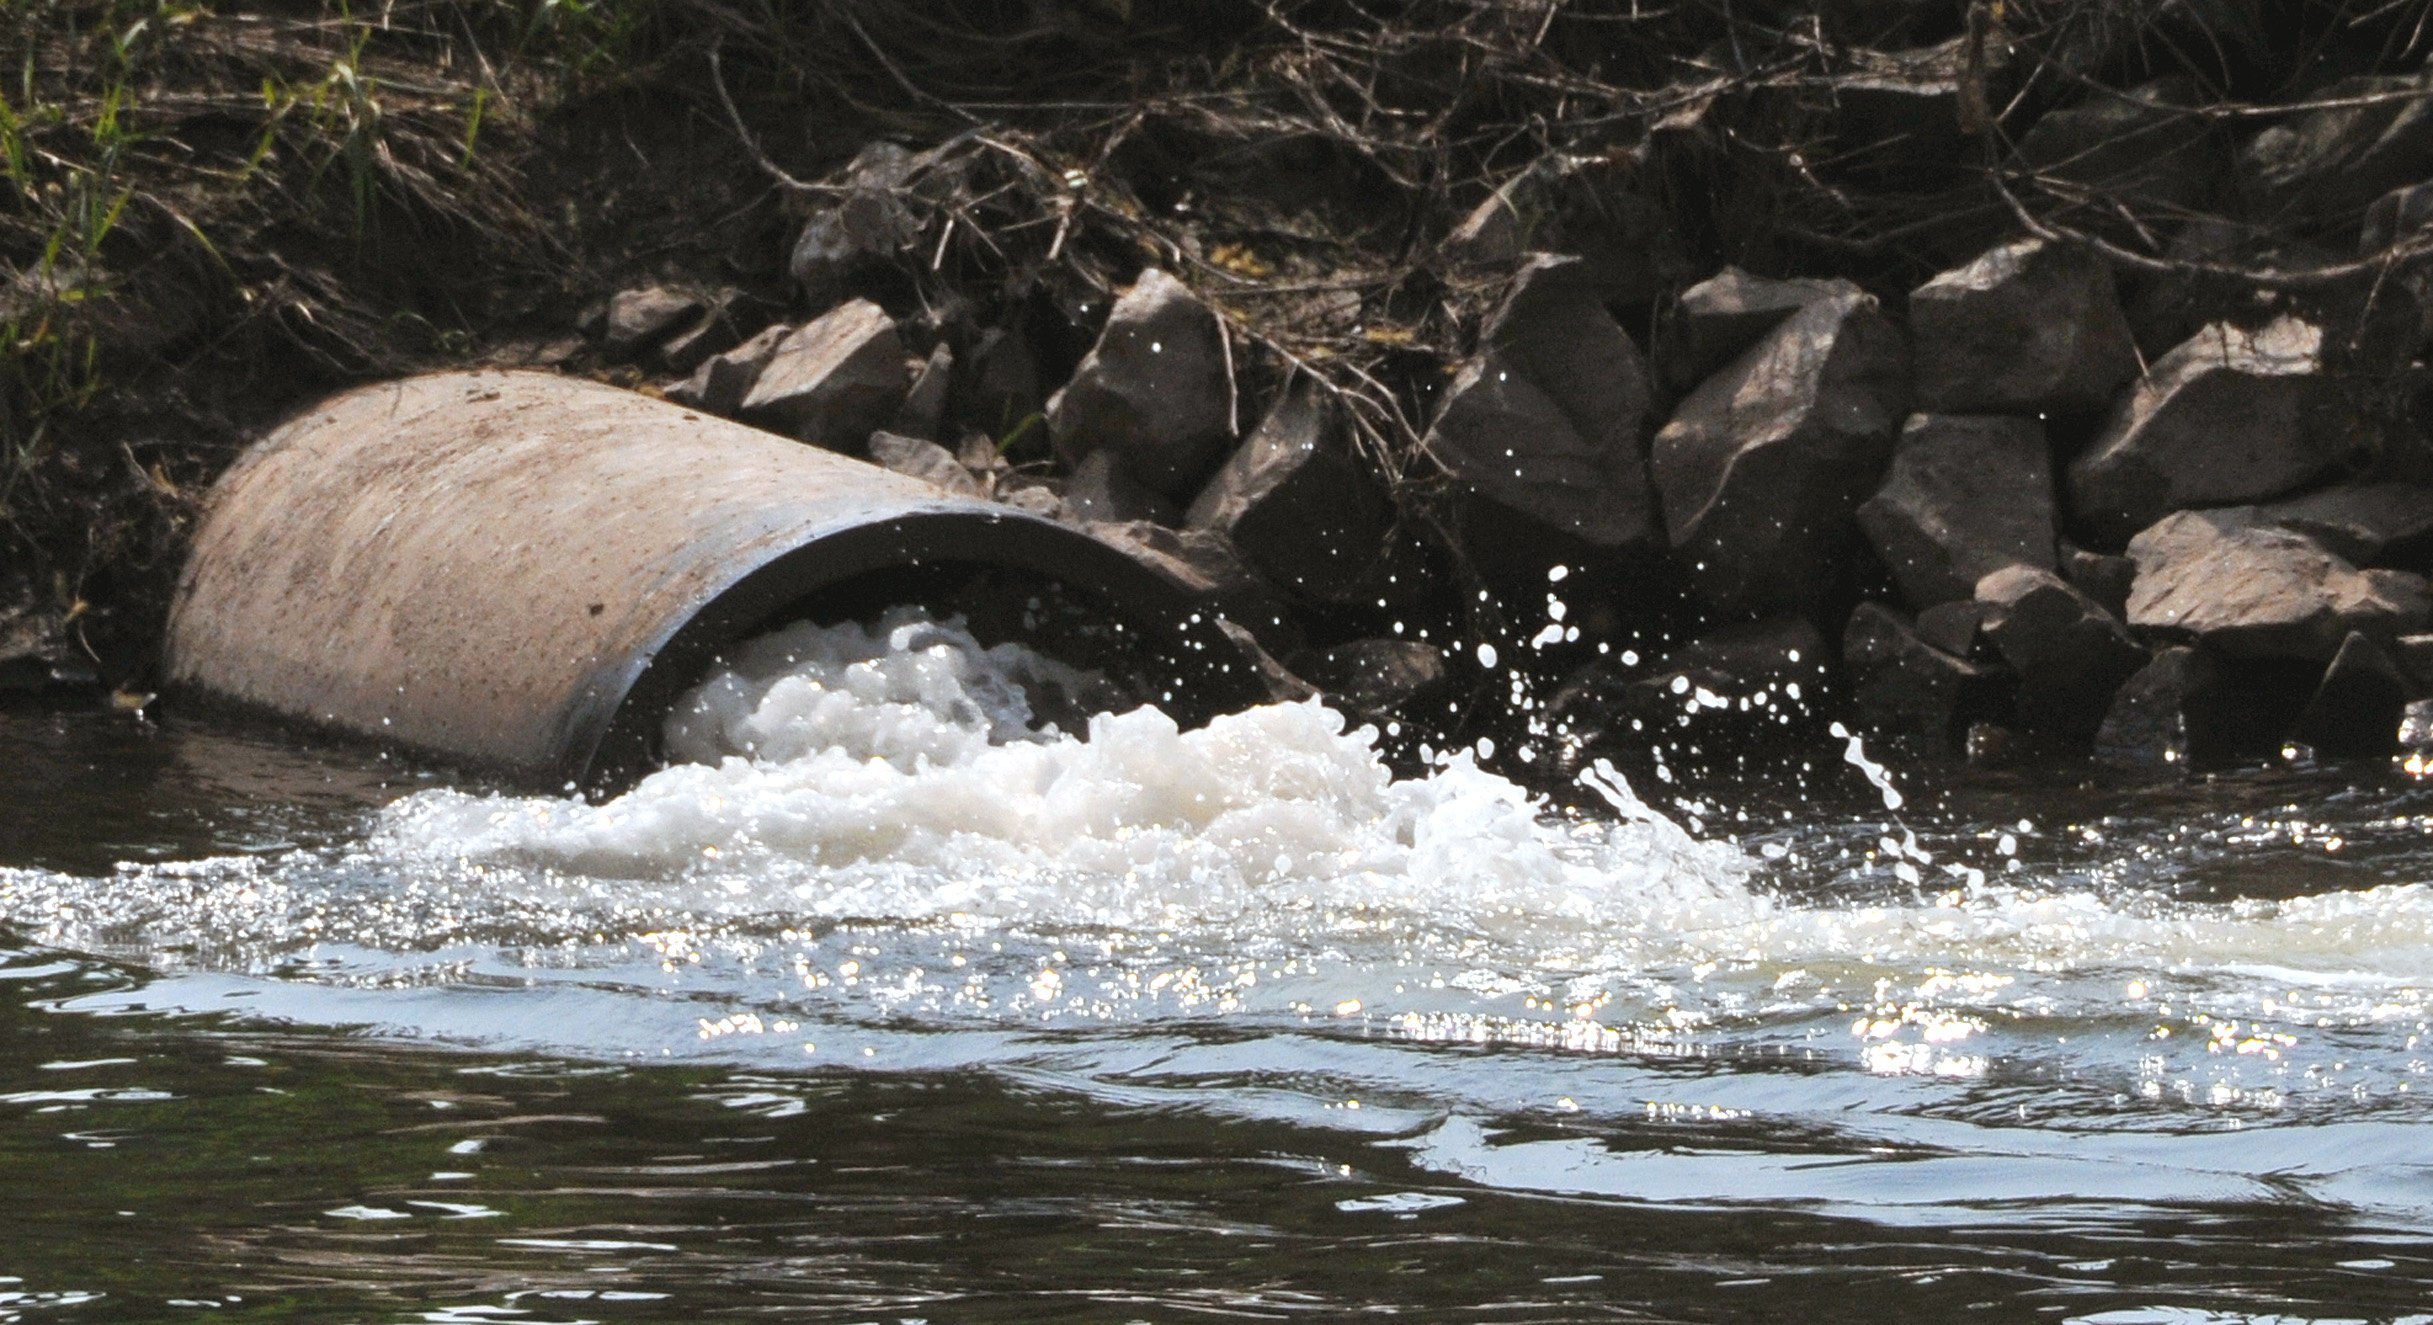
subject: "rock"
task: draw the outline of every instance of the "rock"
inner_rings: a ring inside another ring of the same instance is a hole
[[[999,490],[996,496],[1001,503],[1020,511],[1053,519],[1063,518],[1064,509],[1061,497],[1054,487],[1040,483],[1009,485]]]
[[[2050,571],[2015,565],[1986,575],[1976,586],[1975,598],[1988,608],[1983,633],[2019,680],[2018,713],[2028,728],[2080,738],[2094,735],[2120,685],[2147,663],[2147,653],[2121,624],[2087,596]]]
[[[2156,80],[2121,92],[2096,86],[2082,103],[2045,112],[2019,139],[2016,150],[2017,161],[2044,181],[2073,187],[2088,196],[2177,212],[2198,208],[2211,198],[2227,162],[2214,146],[2207,119],[2189,108],[2200,102],[2194,79],[2178,76]]]
[[[865,146],[843,173],[840,195],[808,219],[790,255],[789,270],[815,308],[835,301],[861,271],[891,259],[920,238],[922,223],[903,190],[923,160],[897,144],[881,141]]]
[[[1176,506],[1132,480],[1112,452],[1100,451],[1084,458],[1068,475],[1062,493],[1064,518],[1074,523],[1149,521],[1169,526],[1181,523]]]
[[[2394,659],[2413,683],[2412,695],[2433,695],[2433,634],[2410,634],[2398,636],[2392,643],[2391,652]]]
[[[1434,699],[1445,690],[1449,670],[1443,652],[1432,644],[1410,639],[1377,638],[1360,640],[1297,656],[1294,669],[1327,695],[1362,716],[1380,716],[1399,712],[1414,704]]]
[[[662,341],[655,352],[659,363],[669,373],[690,374],[711,356],[734,349],[743,338],[732,309],[737,294],[729,290],[710,303],[691,325]]]
[[[2433,224],[2433,180],[2393,189],[2368,207],[2360,228],[2359,250],[2363,255],[2375,254]]]
[[[2214,323],[2161,358],[2118,407],[2088,450],[2067,471],[2072,510],[2088,527],[2112,538],[2125,538],[2177,508],[2256,501],[2289,491],[2321,473],[2336,457],[2317,434],[2322,332],[2312,324],[2285,315],[2256,332]]]
[[[1556,766],[1574,768],[1597,756],[1632,757],[1659,743],[1675,762],[1721,769],[1735,765],[1748,772],[1748,750],[1754,742],[1775,738],[1807,716],[1827,677],[1829,649],[1814,625],[1803,617],[1786,616],[1714,629],[1678,648],[1650,669],[1609,656],[1587,664],[1569,675],[1545,708],[1546,728],[1563,740]],[[1693,739],[1672,741],[1687,730]]]
[[[945,417],[953,374],[954,354],[948,345],[940,342],[912,377],[911,384],[890,430],[904,435],[936,441],[944,436]]]
[[[1410,560],[1395,547],[1394,512],[1379,480],[1354,455],[1335,415],[1313,385],[1304,382],[1289,386],[1260,425],[1203,489],[1188,511],[1187,525],[1224,534],[1244,559],[1268,581],[1319,602],[1375,601],[1389,586],[1383,581]]]
[[[2433,65],[2413,74],[2356,76],[2333,81],[2308,96],[2309,102],[2334,103],[2300,113],[2255,135],[2238,153],[2235,164],[2241,187],[2260,219],[2307,224],[2351,216],[2394,189],[2433,177]]]
[[[1220,618],[1216,624],[1248,661],[1265,687],[1271,703],[1292,703],[1320,697],[1318,689],[1291,671],[1266,650],[1255,634],[1236,621]]]
[[[790,334],[777,346],[740,405],[745,416],[811,443],[849,452],[859,450],[871,434],[894,416],[909,388],[903,348],[892,321],[876,304],[858,299],[842,305]]]
[[[1917,742],[1937,751],[1949,749],[1963,728],[1964,721],[1989,679],[1985,669],[1925,644],[1898,613],[1882,603],[1865,602],[1855,609],[1845,627],[1841,660],[1850,685],[1852,711],[1859,725],[1879,735]]]
[[[1861,170],[1889,185],[1926,185],[1938,180],[1970,139],[1965,127],[1967,96],[1963,89],[1966,37],[1957,37],[1928,46],[1887,52],[1852,46],[1838,53],[1846,68],[1818,80],[1834,111],[1826,122],[1834,133],[1831,153],[1838,171]],[[2004,60],[1999,43],[1987,43],[1985,68],[1990,71]]]
[[[769,327],[730,351],[711,357],[696,368],[690,378],[665,390],[669,400],[720,415],[734,415],[777,350],[795,330],[782,325]]]
[[[1652,460],[1670,540],[1699,598],[1727,610],[1755,612],[1813,609],[1837,591],[1855,533],[1852,511],[1878,486],[1906,401],[1906,346],[1870,296],[1832,296],[1804,307],[1691,394],[1653,441]]]
[[[1940,274],[1910,293],[1916,408],[1932,412],[2086,413],[2109,406],[2117,389],[2136,375],[2139,358],[2108,267],[2087,250],[2029,238],[1995,247],[1964,266]]]
[[[1422,447],[1462,487],[1469,506],[1483,506],[1524,529],[1596,550],[1654,543],[1657,529],[1653,497],[1648,486],[1643,438],[1650,397],[1647,370],[1636,345],[1578,278],[1578,259],[1540,256],[1525,265],[1483,333],[1480,352],[1457,373]],[[1488,553],[1490,540],[1464,528],[1466,551]]]
[[[1654,679],[1669,690],[1673,677],[1687,677],[1693,684],[1738,701],[1781,692],[1796,698],[1812,691],[1823,680],[1830,657],[1827,642],[1812,622],[1802,615],[1781,615],[1753,622],[1729,625],[1707,631],[1666,656]]]
[[[2433,489],[2402,481],[2343,485],[2267,504],[2217,509],[2215,515],[2253,525],[2279,527],[2305,534],[2343,558],[2362,567],[2386,556],[2412,560],[2433,551]]]
[[[2433,754],[2433,699],[2420,699],[2410,702],[2404,709],[2397,735],[2398,744],[2412,756],[2408,772],[2420,776],[2427,771],[2425,757]]]
[[[2126,619],[2126,606],[2135,575],[2135,563],[2123,556],[2091,552],[2061,540],[2057,545],[2057,570],[2064,578],[2116,617]]]
[[[2102,762],[2131,767],[2184,766],[2227,759],[2235,742],[2224,740],[2225,720],[2237,706],[2211,656],[2187,645],[2163,649],[2119,688],[2094,738],[2095,755]]]
[[[984,486],[945,448],[927,440],[884,431],[873,433],[868,444],[869,459],[888,470],[924,480],[957,495],[978,498],[986,496]]]
[[[2362,571],[2306,536],[2280,528],[2249,526],[2214,512],[2184,511],[2168,516],[2131,539],[2128,553],[2138,569],[2128,605],[2128,624],[2144,632],[2200,639],[2229,655],[2329,660],[2354,630],[2385,639],[2423,629],[2433,605],[2433,595],[2422,578],[2394,571]]]
[[[1983,638],[1983,629],[1992,609],[1972,597],[1938,604],[1919,610],[1912,626],[1920,640],[1936,649],[1973,662],[1994,661],[1998,656]]]
[[[1225,330],[1215,314],[1177,280],[1152,267],[1115,303],[1097,344],[1082,361],[1070,382],[1049,401],[1045,416],[1057,453],[1071,466],[1097,450],[1111,451],[1127,474],[1149,490],[1180,500],[1195,492],[1226,453],[1235,432],[1234,380]]]
[[[948,417],[962,426],[981,430],[996,442],[1003,442],[1030,420],[1042,416],[1045,406],[1036,363],[1025,338],[1016,329],[994,328],[980,334],[963,358],[969,367],[956,374],[949,394]]]
[[[1859,295],[1858,287],[1845,280],[1768,279],[1728,265],[1714,276],[1683,291],[1670,325],[1674,351],[1688,382],[1697,382],[1717,371],[1797,311],[1823,298]]]
[[[2034,420],[2004,416],[1916,414],[1904,426],[1882,487],[1856,510],[1858,524],[1897,581],[1906,600],[1916,608],[1969,597],[1984,575],[2014,563],[2051,570],[2056,562],[2050,455],[2043,427]]]
[[[1147,521],[1083,525],[1084,531],[1133,557],[1207,604],[1214,612],[1248,629],[1271,651],[1290,654],[1297,643],[1290,618],[1271,592],[1244,566],[1223,538],[1206,530],[1178,530]]]
[[[662,284],[621,291],[610,298],[601,332],[602,345],[612,353],[627,354],[648,347],[686,321],[702,314],[708,305],[699,294]]]
[[[2295,738],[2325,755],[2348,757],[2383,757],[2393,753],[2403,712],[2414,687],[2382,646],[2363,633],[2352,632],[2343,642],[2294,728]]]

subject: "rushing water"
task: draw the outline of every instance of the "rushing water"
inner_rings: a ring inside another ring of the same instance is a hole
[[[1089,687],[1057,665],[905,615],[877,627],[783,632],[740,656],[671,722],[679,763],[611,803],[493,795],[378,759],[100,715],[0,717],[0,1319],[223,1317],[561,1321],[780,1313],[867,1320],[1330,1318],[1365,1309],[1475,1319],[2433,1320],[2433,795],[2383,767],[2115,785],[2023,777],[1895,785],[1854,743],[1817,752],[1843,774],[1796,803],[1587,775],[1608,816],[1558,817],[1461,752],[1401,781],[1327,708],[1273,705],[1185,733],[1152,709],[1092,717],[1086,737],[1030,729],[1034,695]]]

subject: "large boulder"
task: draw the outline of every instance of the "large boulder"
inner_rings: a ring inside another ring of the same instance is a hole
[[[2162,357],[2119,405],[2088,450],[2069,466],[2067,487],[2072,510],[2089,529],[2122,540],[2177,508],[2256,501],[2289,491],[2316,476],[2336,459],[2318,419],[2323,332],[2311,323],[2285,316],[2253,331],[2220,322],[2209,326]]]
[[[2032,729],[2081,738],[2094,735],[2121,684],[2145,665],[2149,657],[2124,626],[2096,602],[2049,570],[2014,565],[1986,575],[1975,588],[1975,599],[1988,608],[1982,631],[2019,681],[2018,709],[2021,722]]]
[[[1578,258],[1539,256],[1525,265],[1483,333],[1480,352],[1458,372],[1423,443],[1424,450],[1463,490],[1465,542],[1475,554],[1491,552],[1489,530],[1514,528],[1589,549],[1606,550],[1654,542],[1659,527],[1646,470],[1644,434],[1650,402],[1649,376],[1639,349],[1583,282]]]
[[[2433,612],[2433,593],[2422,578],[2399,571],[2360,570],[2312,539],[2284,528],[2254,526],[2216,512],[2182,511],[2164,518],[2129,541],[2129,555],[2138,568],[2128,605],[2128,624],[2144,632],[2199,639],[2225,654],[2329,661],[2352,631],[2386,639],[2422,629]]]
[[[2353,215],[2392,189],[2433,178],[2433,64],[2410,75],[2357,76],[2333,81],[2307,97],[2316,106],[2259,133],[2237,153],[2236,167],[2242,190],[2261,219],[2314,224]]]
[[[1861,603],[1846,623],[1842,650],[1853,714],[1860,726],[1879,735],[1915,742],[1934,751],[1948,750],[1957,740],[1965,721],[1992,680],[1988,670],[1924,643],[1899,613],[1883,603]]]
[[[1270,582],[1321,602],[1374,601],[1391,564],[1401,560],[1392,551],[1394,512],[1381,484],[1353,452],[1338,417],[1314,384],[1304,381],[1288,387],[1253,434],[1217,472],[1190,507],[1186,524],[1226,535],[1242,558]]]
[[[1132,478],[1152,491],[1180,500],[1190,498],[1226,454],[1235,433],[1235,387],[1226,331],[1215,313],[1172,276],[1152,267],[1116,301],[1098,341],[1067,384],[1046,405],[1046,422],[1058,453],[1069,466],[1096,451],[1110,451]]]
[[[2138,361],[2134,340],[2115,291],[2112,274],[2099,258],[2081,248],[2027,238],[1995,247],[1964,266],[1939,274],[1910,293],[1909,311],[1914,350],[1914,397],[1920,410],[1956,412],[2090,412],[2110,405],[2116,389],[2136,375]]]
[[[1813,609],[1837,592],[1855,533],[1852,512],[1878,485],[1907,400],[1907,351],[1900,334],[1866,294],[1842,294],[1811,302],[1690,394],[1653,442],[1652,461],[1669,537],[1698,597],[1721,609],[1751,612]]]
[[[2184,645],[2162,649],[2119,688],[2093,740],[2096,757],[2109,764],[2147,768],[2215,762],[2235,754],[2244,744],[2235,735],[2242,725],[2240,700],[2210,653]]]
[[[774,349],[739,406],[746,418],[814,444],[848,452],[860,450],[871,434],[892,419],[904,399],[910,380],[904,349],[891,319],[876,304],[857,298],[788,334]]]
[[[707,302],[698,292],[666,285],[653,285],[620,291],[608,301],[601,337],[603,347],[612,353],[627,354],[644,349],[677,330],[686,320],[698,317],[707,307]]]
[[[766,366],[796,330],[792,326],[778,325],[763,330],[733,349],[704,360],[688,378],[667,388],[664,393],[670,401],[722,415],[736,414]]]
[[[2014,563],[2051,570],[2056,562],[2050,454],[2043,427],[2034,420],[2009,416],[1916,414],[1905,423],[1883,486],[1857,509],[1858,524],[1894,576],[1908,602],[1917,609],[1971,596],[1979,579]]]
[[[1728,265],[1715,275],[1683,291],[1670,323],[1671,353],[1688,382],[1696,382],[1717,371],[1801,308],[1824,298],[1859,294],[1858,288],[1847,280],[1768,279]]]

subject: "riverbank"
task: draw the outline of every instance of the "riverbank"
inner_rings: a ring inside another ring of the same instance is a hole
[[[2080,752],[2143,767],[2393,752],[2404,705],[2433,692],[2433,468],[2423,390],[2433,105],[2425,34],[2400,7],[2355,17],[2292,2],[2256,20],[2102,4],[1697,6],[1414,4],[1388,14],[1275,1],[1155,13],[1118,3],[717,8],[673,1],[569,7],[433,0],[369,18],[269,7],[214,13],[123,1],[22,10],[40,88],[10,126],[7,574],[0,595],[0,667],[22,686],[76,685],[138,698],[193,502],[250,435],[341,383],[453,363],[533,366],[596,376],[1076,522],[1201,585],[1280,665],[1417,743],[1473,746],[1534,781],[1613,755],[1632,767],[1764,773],[1767,751],[1838,720],[1931,754],[1994,762]]]

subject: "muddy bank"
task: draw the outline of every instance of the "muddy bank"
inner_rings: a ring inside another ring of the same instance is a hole
[[[289,171],[238,210],[136,203],[76,268],[107,294],[81,327],[101,389],[42,406],[22,330],[11,378],[11,559],[0,667],[18,688],[143,692],[160,599],[195,497],[247,436],[332,385],[442,363],[516,364],[593,375],[1077,524],[1194,585],[1272,655],[1280,694],[1314,683],[1417,748],[1489,741],[1516,773],[1547,774],[1595,757],[1761,768],[1772,740],[1838,720],[1928,753],[1996,763],[2056,753],[2151,767],[2397,750],[2404,707],[2433,693],[2433,460],[2424,420],[2433,90],[2420,14],[2307,5],[1610,4],[1195,7],[1188,20],[1101,2],[897,7],[839,2],[771,12],[603,6],[584,30],[517,29],[511,7],[432,3],[354,35],[357,102],[329,93],[290,113],[363,173]],[[248,59],[310,72],[351,28],[280,12],[268,47],[215,13],[133,46],[148,77],[210,87]],[[96,40],[145,5],[53,5],[17,30],[59,58],[60,131],[89,122]],[[205,124],[291,119],[155,96],[134,159],[213,152]],[[50,306],[29,224],[8,231],[19,308]],[[19,186],[19,222],[45,215],[39,160]],[[191,272],[128,256],[192,247]]]

